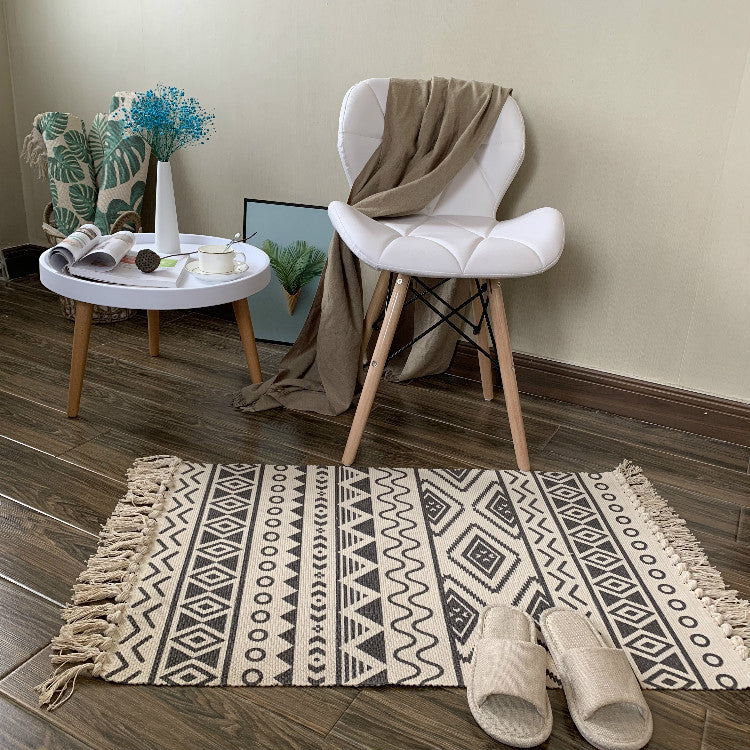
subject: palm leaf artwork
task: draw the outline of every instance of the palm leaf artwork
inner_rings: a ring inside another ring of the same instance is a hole
[[[104,156],[104,145],[107,126],[107,116],[100,113],[94,116],[88,135],[88,146],[91,156],[93,164],[94,172],[98,180],[98,175],[101,169],[102,163]]]
[[[146,158],[147,147],[145,141],[138,134],[124,137],[122,122],[109,120],[104,135],[104,150],[101,165],[101,174],[99,178],[99,188],[111,188],[130,180],[133,175],[137,173]]]
[[[269,256],[270,264],[286,295],[289,314],[293,314],[302,288],[304,286],[322,273],[326,260],[326,256],[324,252],[302,240],[298,240],[283,248],[271,240],[265,240],[262,245],[262,250]]]
[[[86,136],[82,131],[69,131],[64,134],[64,140],[73,155],[78,159],[82,161],[87,161],[89,158],[89,154]]]
[[[46,140],[52,141],[65,131],[68,124],[68,114],[59,112],[47,112],[41,116],[39,124],[39,129],[43,134]]]
[[[49,184],[50,194],[52,199],[53,207],[58,205],[58,192],[56,183],[54,181],[50,181]]]
[[[54,207],[54,213],[56,228],[64,235],[68,235],[74,232],[80,225],[80,218],[72,211],[65,207],[59,205]]]
[[[97,194],[95,188],[81,183],[74,183],[69,186],[69,195],[72,206],[77,213],[84,217],[91,216],[95,209]]]
[[[97,207],[94,222],[104,233],[109,232],[111,228],[124,212],[134,212],[140,216],[142,203],[145,191],[145,182],[140,180],[133,183],[128,201],[118,198],[112,199],[106,209],[106,214],[101,208]],[[136,227],[127,222],[122,228],[136,231]]]
[[[56,180],[66,183],[70,183],[83,180],[84,173],[78,161],[75,156],[67,147],[60,145],[55,145],[52,150],[54,155],[48,157],[48,167],[50,175]]]

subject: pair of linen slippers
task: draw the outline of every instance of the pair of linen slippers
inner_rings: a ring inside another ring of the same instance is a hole
[[[571,716],[582,736],[598,750],[639,750],[650,740],[653,727],[652,716],[624,651],[613,647],[593,626],[589,620],[576,612],[565,608],[551,608],[542,613],[540,625],[545,642],[561,678]],[[545,741],[552,731],[552,711],[546,691],[547,651],[536,643],[536,629],[532,618],[524,612],[506,605],[488,606],[482,613],[467,692],[469,706],[480,727],[494,739],[514,747],[533,747]]]

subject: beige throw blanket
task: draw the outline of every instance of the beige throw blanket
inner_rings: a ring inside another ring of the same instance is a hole
[[[409,215],[420,211],[447,186],[485,140],[495,123],[510,91],[492,84],[435,78],[430,81],[390,79],[382,142],[353,184],[348,203],[372,218]],[[310,313],[294,345],[282,360],[278,375],[262,384],[248,386],[234,399],[234,406],[250,412],[279,407],[330,415],[342,414],[351,404],[362,369],[360,350],[364,315],[359,262],[335,232],[329,250],[328,259]],[[402,380],[445,370],[455,349],[456,333],[442,325],[414,346],[394,377]],[[408,315],[417,306],[410,305],[402,317],[396,340],[409,340],[409,332],[425,330],[435,313]],[[440,289],[450,299],[457,293],[455,280]]]

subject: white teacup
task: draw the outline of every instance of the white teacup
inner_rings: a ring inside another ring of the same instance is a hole
[[[197,248],[200,272],[210,274],[227,274],[233,272],[237,261],[246,262],[244,254],[240,252],[234,252],[230,245],[229,249],[224,245],[204,245]]]

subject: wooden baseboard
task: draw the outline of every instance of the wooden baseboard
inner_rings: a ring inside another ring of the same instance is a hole
[[[513,354],[519,390],[523,393],[562,401],[750,447],[750,404],[697,393],[673,387],[553,361],[523,354]],[[479,371],[476,352],[467,344],[459,344],[449,372],[455,375],[479,381]],[[495,381],[499,384],[499,373],[494,369]]]
[[[38,259],[41,254],[46,248],[42,246],[30,243],[2,248],[11,278],[17,278],[38,271]]]
[[[4,247],[2,249],[6,256],[15,256],[34,253],[41,253],[47,248],[43,246],[31,243],[27,243],[23,244]]]

